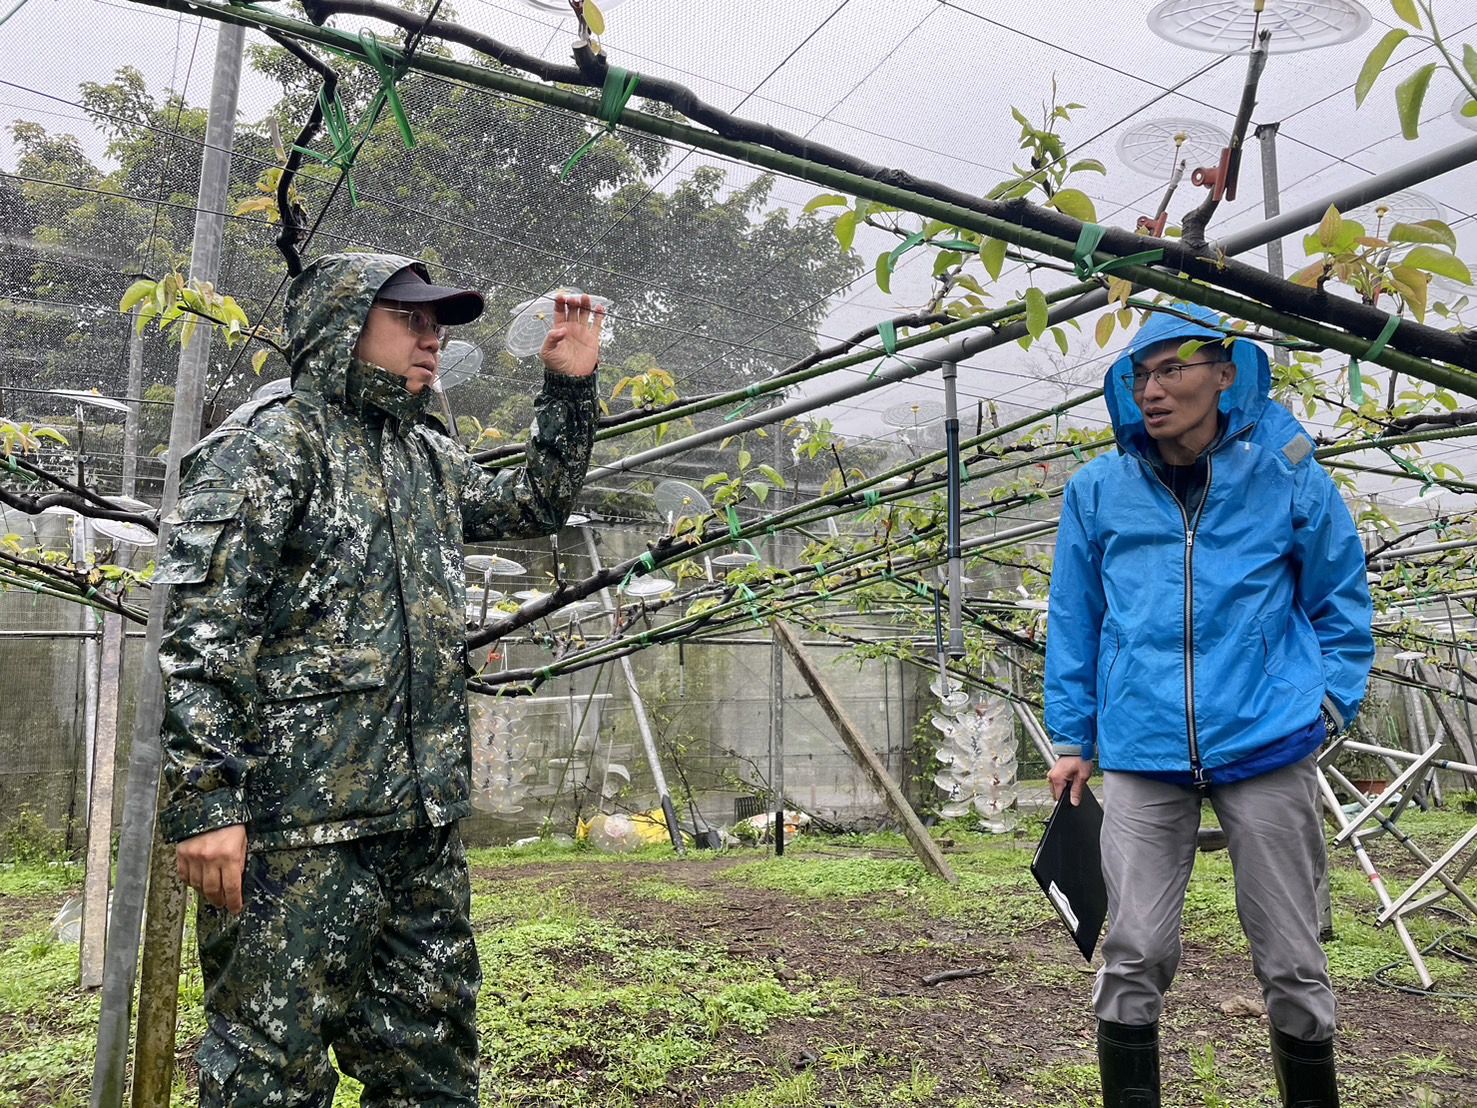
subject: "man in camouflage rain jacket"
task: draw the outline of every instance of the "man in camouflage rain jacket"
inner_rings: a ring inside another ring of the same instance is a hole
[[[470,743],[466,702],[463,543],[551,533],[563,524],[588,467],[596,416],[595,372],[602,315],[586,298],[559,298],[524,468],[491,475],[424,417],[447,323],[470,322],[483,308],[479,293],[433,286],[423,266],[396,255],[348,254],[320,258],[292,284],[286,306],[292,393],[244,405],[190,456],[157,580],[173,586],[159,659],[166,683],[165,755],[168,795],[160,830],[177,847],[180,876],[201,893],[197,925],[209,1028],[199,1054],[202,1105],[331,1105],[337,1078],[327,1056],[365,1084],[364,1106],[477,1104],[476,997],[481,978],[469,920],[469,878],[456,821],[469,812]]]

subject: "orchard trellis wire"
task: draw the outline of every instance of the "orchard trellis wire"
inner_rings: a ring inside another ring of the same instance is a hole
[[[13,73],[0,86],[24,100],[0,186],[3,477],[0,582],[143,626],[157,603],[141,561],[102,536],[61,551],[12,522],[51,507],[157,530],[181,447],[246,397],[285,371],[276,347],[281,293],[298,255],[366,247],[428,257],[448,279],[488,289],[490,312],[463,337],[481,349],[481,368],[442,393],[450,426],[492,467],[517,464],[531,378],[503,341],[522,307],[572,283],[611,300],[608,405],[581,511],[625,544],[600,559],[569,536],[470,615],[469,647],[486,662],[473,687],[486,695],[540,694],[643,652],[764,635],[772,619],[902,664],[1006,702],[1037,745],[1042,613],[1058,496],[1072,470],[1112,444],[1093,381],[1125,332],[1175,298],[1205,303],[1280,352],[1277,390],[1319,435],[1319,458],[1342,480],[1367,539],[1380,642],[1393,657],[1376,674],[1404,704],[1411,741],[1356,737],[1357,752],[1408,767],[1398,805],[1435,795],[1436,774],[1472,774],[1474,492],[1460,465],[1477,426],[1477,348],[1465,324],[1473,218],[1451,180],[1470,176],[1477,143],[1444,115],[1452,81],[1459,111],[1477,96],[1470,73],[1438,64],[1436,14],[1446,48],[1471,38],[1454,4],[1420,4],[1421,26],[1378,26],[1358,45],[1359,77],[1295,95],[1249,31],[1237,57],[1206,58],[1156,44],[1167,69],[1146,81],[1085,43],[1051,42],[962,4],[865,0],[789,5],[785,35],[763,43],[733,15],[663,38],[665,56],[623,52],[622,26],[642,5],[622,5],[604,36],[592,11],[517,11],[519,4],[312,0],[301,5],[135,0],[107,12],[174,41],[170,91],[205,71],[215,22],[250,30],[250,77],[279,101],[220,140],[221,120],[117,61],[65,90]],[[989,27],[1051,64],[1006,63],[1011,101],[980,95],[966,119],[901,123],[886,108],[905,71]],[[1203,134],[1229,135],[1217,164],[1192,164],[1176,130],[1148,182],[1118,192],[1108,155],[1131,126],[1149,120],[1204,119]],[[1236,171],[1255,120],[1278,119],[1288,211],[1263,223],[1248,217],[1256,184]],[[106,989],[97,1096],[119,1096],[132,966]],[[220,264],[201,277],[197,183],[212,151],[225,156]],[[1330,762],[1329,799],[1351,844],[1399,825]],[[1300,127],[1334,97],[1366,103],[1349,121],[1427,137],[1339,150],[1327,125]],[[1337,216],[1411,187],[1438,195],[1444,219],[1386,217],[1357,227]],[[896,436],[860,420],[864,406],[944,405],[946,420]],[[1260,252],[1306,233],[1294,283],[1266,272]],[[663,478],[697,486],[707,503],[673,513],[650,495]],[[1467,840],[1421,883],[1457,896]],[[127,410],[78,418],[65,389],[95,390]],[[720,42],[755,46],[731,85],[716,77]],[[1385,67],[1439,87],[1392,105]],[[99,139],[91,149],[46,124],[79,112]],[[205,373],[194,397],[172,365],[179,342]],[[1388,923],[1426,893],[1410,888],[1383,897]],[[119,884],[142,888],[139,852],[122,850]],[[47,0],[32,0],[0,33],[39,33],[24,21]],[[136,935],[141,904],[124,905],[113,926]],[[968,157],[950,151],[960,133],[978,136]],[[854,30],[886,25],[881,47]],[[663,752],[646,743],[658,783]]]

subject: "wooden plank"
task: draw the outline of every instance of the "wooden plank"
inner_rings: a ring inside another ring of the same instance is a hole
[[[772,634],[789,656],[844,743],[886,801],[891,812],[900,821],[903,831],[926,869],[951,884],[957,883],[958,878],[875,753],[866,742],[808,656],[786,626],[780,620],[771,620]]]
[[[110,887],[116,752],[123,634],[122,616],[109,614],[104,617],[99,686],[88,803],[87,840],[80,963],[81,985],[86,988],[99,988],[103,983],[108,906]]]

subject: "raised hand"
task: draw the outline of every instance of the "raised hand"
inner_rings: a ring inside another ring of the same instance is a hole
[[[580,377],[592,374],[598,364],[600,336],[606,311],[605,305],[594,307],[588,294],[561,296],[555,298],[554,324],[543,344],[540,355],[546,367],[556,374]]]

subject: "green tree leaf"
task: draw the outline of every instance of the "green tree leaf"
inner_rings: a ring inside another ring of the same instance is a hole
[[[1066,187],[1056,192],[1048,202],[1047,206],[1053,207],[1067,215],[1084,222],[1096,222],[1095,207],[1091,199],[1081,190]]]
[[[1060,351],[1066,357],[1069,353],[1069,343],[1064,331],[1061,327],[1051,327],[1050,332]]]
[[[1040,288],[1032,287],[1026,291],[1024,298],[1027,328],[1032,340],[1039,339],[1048,326],[1048,310],[1045,295]]]
[[[599,36],[604,35],[606,26],[603,14],[594,0],[584,0],[583,7],[583,14],[586,22],[592,34]]]
[[[1355,83],[1355,93],[1356,107],[1361,105],[1388,62],[1396,46],[1409,36],[1409,32],[1402,28],[1395,28],[1387,32],[1376,45],[1367,57]]]
[[[1003,267],[1007,245],[1005,241],[1001,239],[991,238],[982,245],[980,252],[981,262],[992,280],[998,280]]]
[[[1403,134],[1406,139],[1413,140],[1418,137],[1420,111],[1432,76],[1437,67],[1437,62],[1424,64],[1396,87],[1396,101]]]
[[[1451,279],[1464,284],[1472,284],[1471,271],[1461,260],[1449,253],[1423,245],[1414,247],[1403,259],[1404,266]]]
[[[1456,235],[1448,225],[1438,220],[1426,220],[1415,223],[1396,223],[1389,229],[1388,238],[1391,242],[1438,244],[1446,246],[1454,252],[1457,248]]]
[[[787,483],[778,471],[771,466],[762,463],[756,466],[760,473],[764,475],[774,486],[781,488],[788,488]]]
[[[1342,225],[1342,218],[1336,206],[1330,205],[1321,220],[1316,233],[1317,240],[1324,248],[1333,249]]]
[[[1422,29],[1421,19],[1414,0],[1391,0],[1392,6],[1397,16],[1417,29]]]
[[[139,302],[153,293],[155,285],[154,281],[150,279],[138,279],[133,282],[125,292],[119,303],[119,312],[125,312],[129,311]]]
[[[845,206],[848,202],[846,197],[839,194],[830,193],[817,195],[805,204],[802,210],[802,214],[810,214],[823,207],[832,206]]]
[[[1079,160],[1071,165],[1069,171],[1074,173],[1083,171],[1094,172],[1105,175],[1107,174],[1107,170],[1103,163],[1096,159],[1089,158]]]
[[[875,276],[876,284],[883,293],[890,293],[890,282],[894,259],[891,251],[885,251],[878,256],[875,267]]]
[[[833,226],[833,232],[843,251],[849,252],[852,248],[858,221],[858,213],[853,209],[845,212],[840,215]]]
[[[1095,339],[1099,347],[1106,347],[1115,330],[1115,320],[1113,312],[1106,312],[1098,321],[1095,328]]]

